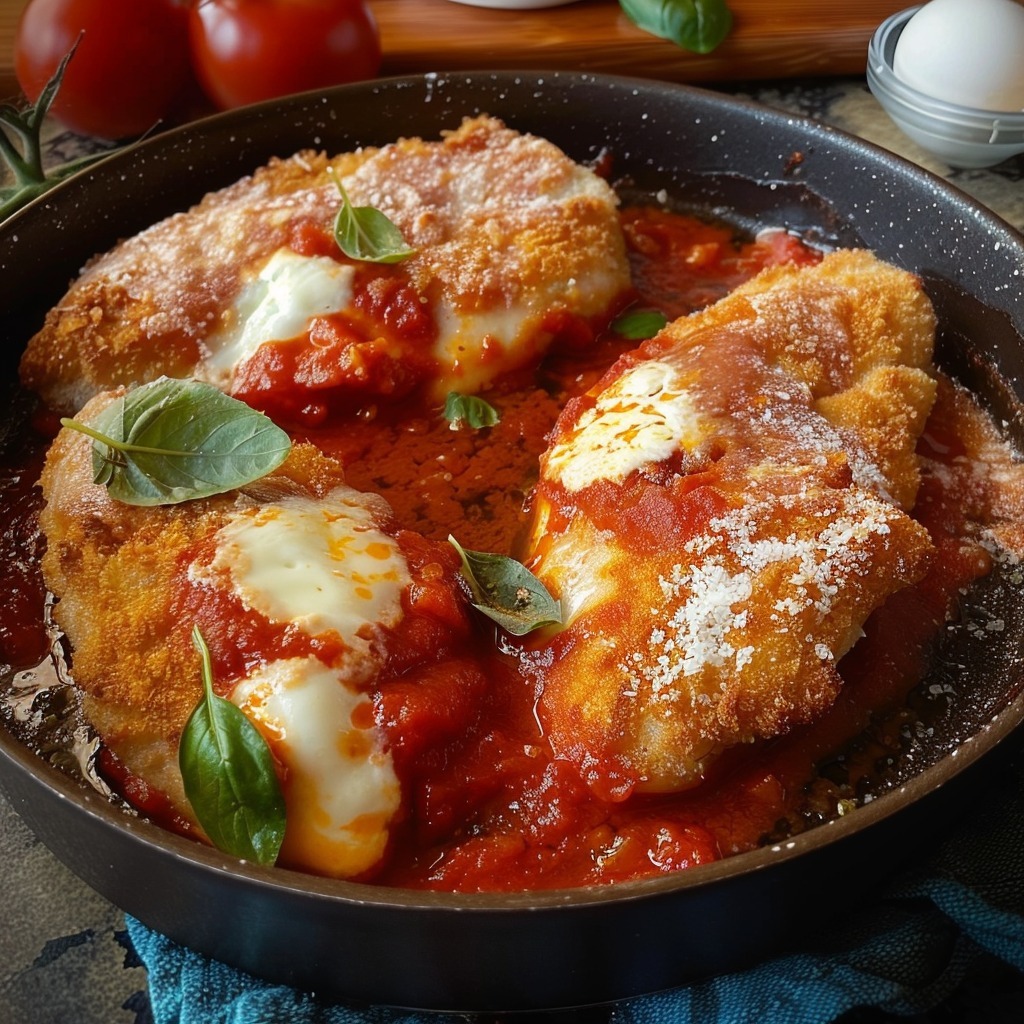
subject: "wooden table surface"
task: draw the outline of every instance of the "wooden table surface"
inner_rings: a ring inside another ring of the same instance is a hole
[[[473,69],[576,69],[691,82],[768,79],[864,73],[868,41],[875,27],[891,14],[910,4],[909,0],[729,0],[735,19],[731,36],[711,55],[697,56],[639,30],[630,23],[615,0],[580,0],[561,7],[520,11],[494,10],[446,0],[368,0],[380,27],[384,54],[382,75]],[[13,46],[17,20],[27,0],[0,0],[0,97],[12,97],[19,93],[13,70]]]
[[[16,28],[20,13],[25,5],[25,0],[0,0],[0,98],[9,99],[19,95],[19,90],[13,68],[13,53]]]

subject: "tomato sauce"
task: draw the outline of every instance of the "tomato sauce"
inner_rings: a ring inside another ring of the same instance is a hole
[[[412,286],[387,266],[357,263],[353,272],[353,306],[343,315],[315,316],[305,337],[262,344],[234,377],[231,394],[285,422],[315,426],[328,418],[331,409],[350,403],[369,393],[390,401],[411,393],[434,369],[432,350],[437,328]],[[332,237],[309,226],[294,233],[293,246],[298,253],[311,256],[328,254],[336,245]]]
[[[0,558],[4,567],[2,587],[4,613],[0,620],[0,664],[23,668],[39,663],[47,654],[49,641],[40,624],[46,593],[36,560],[41,555],[43,544],[38,531],[39,495],[35,484],[42,466],[42,449],[32,438],[24,435],[6,451],[0,471],[0,486],[2,490],[3,518],[0,527]]]
[[[815,768],[849,744],[882,712],[901,708],[926,667],[929,650],[957,590],[990,570],[990,557],[979,544],[965,541],[964,495],[971,482],[945,472],[926,475],[917,511],[940,549],[927,579],[890,600],[840,667],[847,683],[833,709],[816,723],[770,743],[748,745],[723,755],[700,788],[671,796],[596,796],[573,766],[552,756],[537,718],[535,683],[502,648],[496,629],[476,623],[472,641],[463,609],[452,606],[448,588],[431,586],[438,542],[453,534],[469,549],[514,552],[526,525],[528,500],[548,434],[565,402],[591,387],[616,359],[638,344],[606,331],[594,340],[568,331],[540,366],[502,378],[485,397],[502,411],[499,425],[485,430],[453,429],[434,406],[368,401],[340,420],[303,408],[295,439],[309,439],[344,463],[349,484],[385,496],[407,533],[398,537],[417,579],[402,637],[377,686],[375,712],[406,790],[406,809],[383,867],[369,879],[379,884],[467,891],[535,889],[615,882],[676,871],[754,847],[838,814],[837,807],[862,795],[870,770],[851,763],[841,784],[822,777]],[[658,308],[671,318],[704,306],[773,262],[815,262],[819,254],[789,234],[774,231],[744,242],[729,228],[651,207],[622,212],[639,308]],[[41,623],[45,590],[38,572],[37,477],[47,437],[14,430],[3,449],[0,545],[9,570],[1,584],[6,611],[0,624],[0,658],[12,671],[38,663],[48,649]],[[312,371],[319,353],[273,345],[244,387],[288,409],[287,379]],[[922,444],[922,454],[948,467],[955,463],[965,408],[945,386]],[[98,764],[141,810],[161,819],[161,799],[104,754]],[[420,330],[406,297],[382,285],[366,286],[366,296],[393,312],[398,333]],[[312,344],[327,354],[351,342],[325,321]],[[715,511],[714,494],[695,479],[692,506],[697,517]],[[638,524],[660,523],[658,509],[619,507],[614,514],[634,517]],[[221,617],[217,608],[182,610],[196,620]],[[237,649],[218,656],[245,660],[246,640]],[[345,386],[327,372],[326,389]],[[381,373],[400,372],[384,357]],[[313,253],[318,239],[301,241]]]

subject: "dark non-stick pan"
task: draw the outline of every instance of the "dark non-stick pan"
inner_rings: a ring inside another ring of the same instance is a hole
[[[1006,624],[989,642],[956,652],[956,697],[935,724],[933,747],[872,802],[845,817],[772,846],[656,880],[569,891],[497,895],[426,894],[347,883],[247,865],[131,817],[53,767],[0,727],[0,783],[17,810],[58,857],[111,901],[179,942],[264,977],[355,1001],[434,1009],[499,1011],[578,1006],[617,999],[745,965],[816,935],[855,893],[877,886],[978,786],[997,747],[1005,749],[1024,712],[1021,661],[1023,623],[1011,595],[996,587],[985,598]],[[882,151],[819,124],[705,91],[645,81],[567,73],[480,73],[387,79],[246,109],[167,132],[98,164],[26,208],[0,228],[0,324],[6,380],[13,383],[20,348],[88,257],[277,156],[310,146],[335,152],[415,134],[432,137],[478,111],[499,116],[514,128],[545,135],[582,162],[609,156],[615,182],[640,194],[664,192],[677,204],[743,225],[782,225],[827,245],[861,245],[921,275],[940,315],[939,364],[975,390],[1014,440],[1019,439],[1024,353],[1024,238],[940,180]]]

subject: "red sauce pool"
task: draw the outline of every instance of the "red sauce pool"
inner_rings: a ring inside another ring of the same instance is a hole
[[[480,693],[476,674],[453,671],[403,689],[399,679],[377,702],[383,728],[403,738],[395,745],[407,788],[408,815],[397,827],[386,864],[370,879],[381,884],[469,891],[533,889],[613,882],[675,871],[755,847],[772,836],[800,829],[809,818],[835,816],[838,801],[856,799],[857,772],[843,786],[821,785],[814,766],[859,735],[877,712],[899,707],[921,676],[930,644],[942,624],[953,594],[990,568],[983,549],[963,543],[962,505],[957,488],[928,476],[918,508],[940,549],[933,571],[921,584],[901,593],[869,621],[867,635],[842,663],[846,686],[832,711],[812,726],[770,744],[753,745],[724,755],[705,784],[686,794],[606,803],[589,791],[571,765],[553,759],[535,718],[532,685],[487,637],[488,687]],[[502,422],[488,431],[452,430],[435,408],[368,408],[304,435],[343,461],[351,485],[385,495],[403,526],[439,540],[454,532],[466,547],[511,552],[525,523],[524,506],[549,429],[566,399],[587,389],[622,352],[637,345],[608,333],[582,349],[571,343],[556,349],[535,372],[501,380],[495,389]],[[774,261],[812,262],[819,257],[794,237],[778,232],[740,243],[730,229],[652,208],[623,212],[639,306],[659,308],[671,318],[702,307]],[[40,497],[34,486],[47,440],[42,431],[7,441],[0,465],[0,553],[9,569],[0,585],[5,612],[0,625],[0,658],[13,672],[39,663],[49,649],[41,618],[45,595],[37,564],[41,543],[35,526]],[[160,795],[129,778],[107,753],[98,764],[130,802],[172,829],[182,824],[166,819]],[[944,390],[926,436],[957,438],[963,411]],[[946,443],[928,455],[951,461],[955,449]]]

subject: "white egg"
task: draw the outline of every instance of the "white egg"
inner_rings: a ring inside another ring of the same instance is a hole
[[[1014,0],[932,0],[909,19],[899,38],[894,52],[893,71],[898,79],[933,98],[965,106],[994,111],[1024,111],[1024,6]]]

